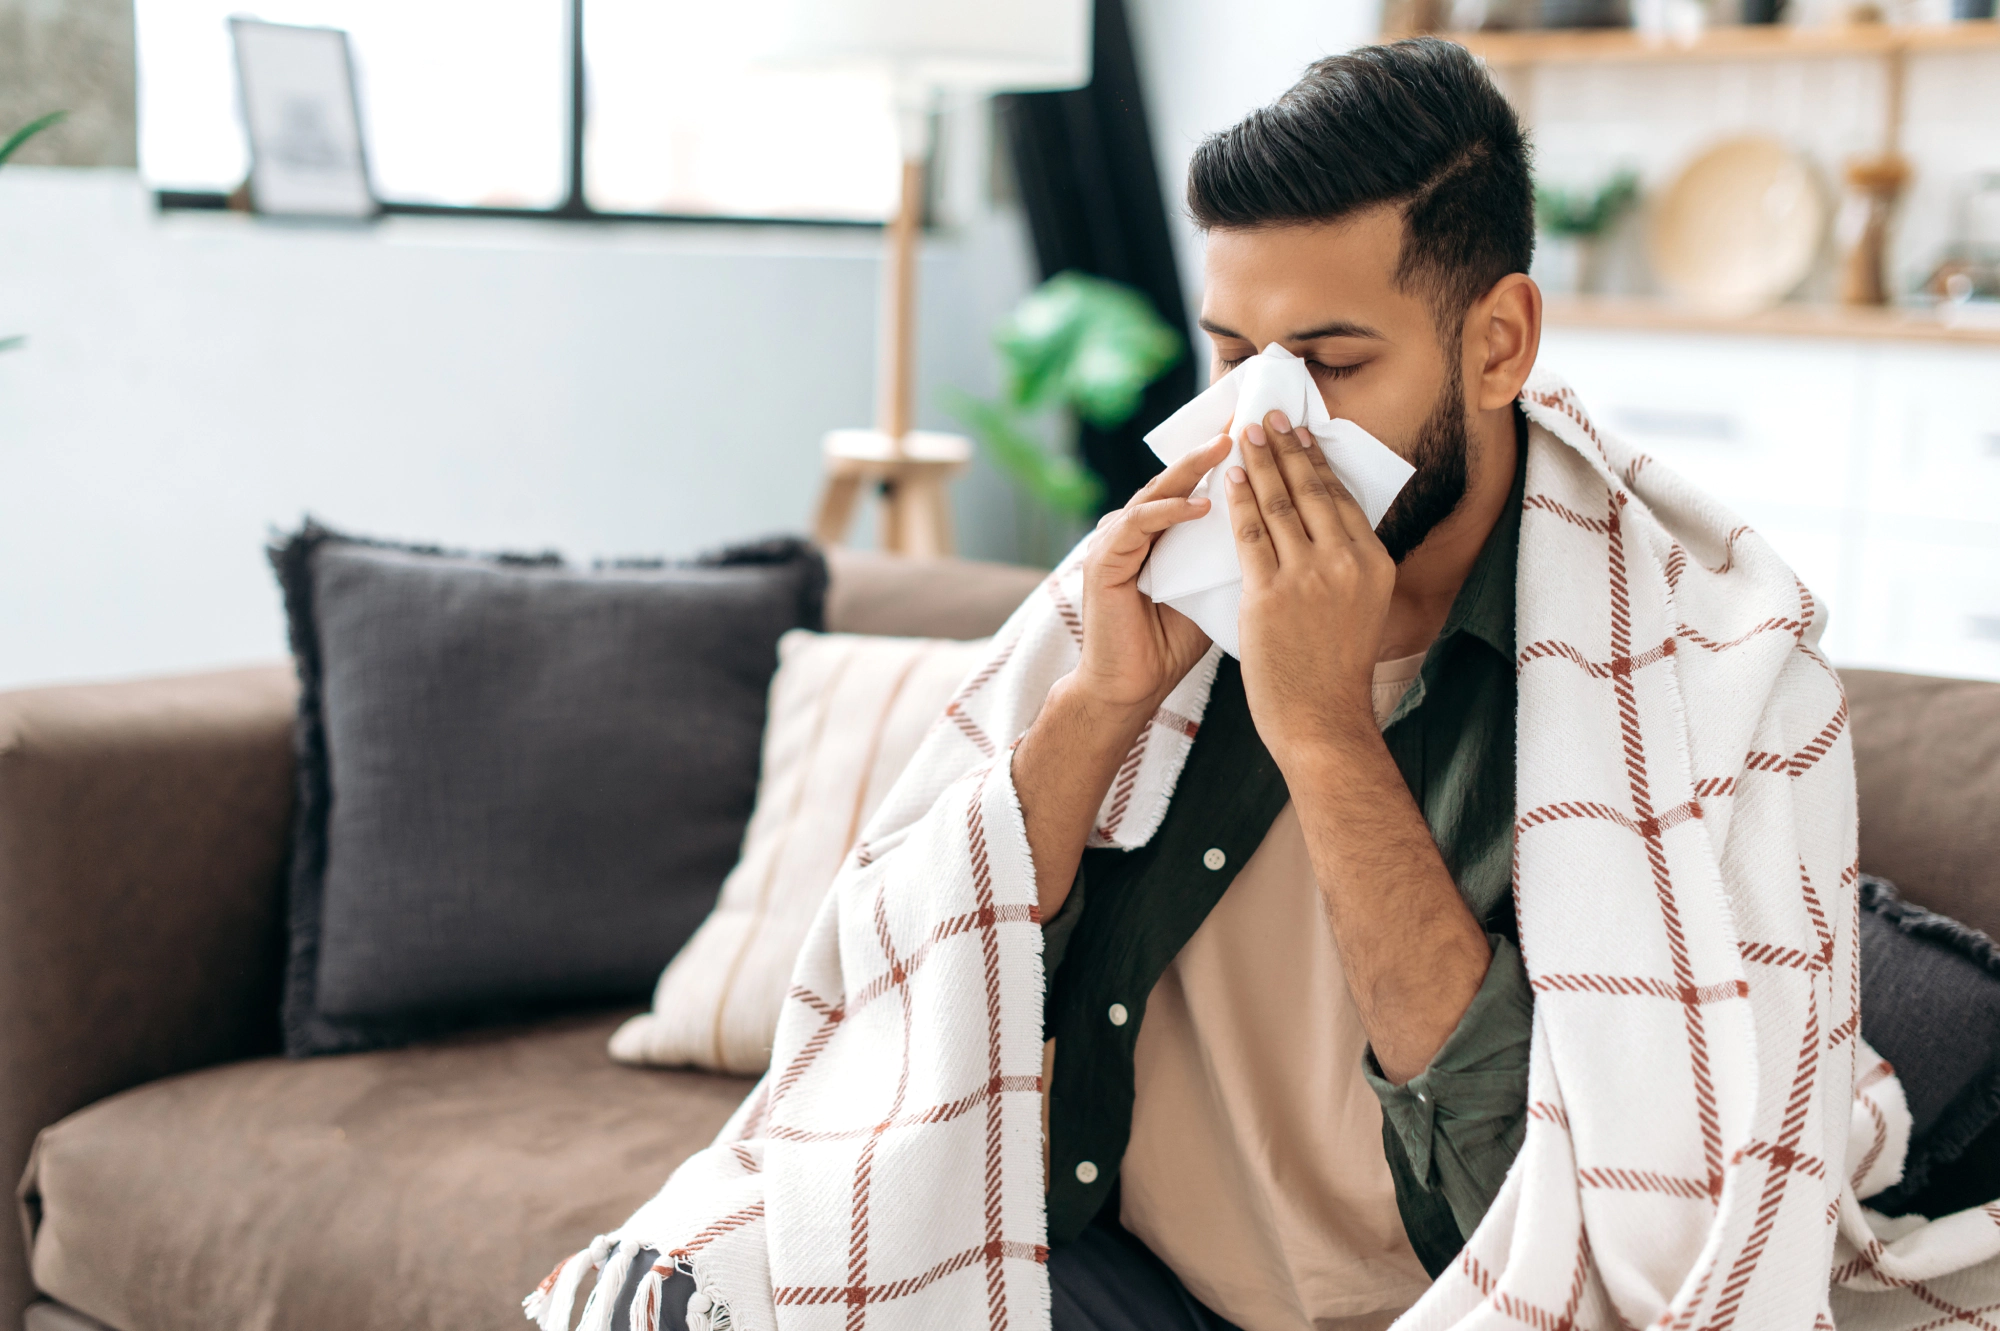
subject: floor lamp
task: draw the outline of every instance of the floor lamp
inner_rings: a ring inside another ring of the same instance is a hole
[[[952,548],[946,483],[971,459],[972,442],[959,435],[913,430],[917,270],[929,118],[939,93],[1049,90],[1080,87],[1090,79],[1091,0],[771,0],[759,7],[754,43],[761,63],[791,67],[864,68],[883,72],[894,90],[902,159],[900,202],[886,236],[875,427],[831,431],[824,440],[825,480],[814,523],[815,538],[827,546],[843,542],[862,498],[871,487],[882,496],[881,546],[892,553],[946,555]]]

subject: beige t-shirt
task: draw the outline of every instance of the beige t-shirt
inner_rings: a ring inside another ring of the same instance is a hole
[[[1318,893],[1296,811],[1287,804],[1254,855],[1151,991],[1135,1052],[1136,1091],[1130,1140],[1121,1168],[1122,1223],[1170,1266],[1199,1300],[1246,1331],[1373,1331],[1409,1307],[1430,1283],[1404,1232],[1382,1146],[1380,1106],[1360,1073],[1366,1041]],[[1385,722],[1419,671],[1422,655],[1377,665],[1372,694],[1378,724]]]

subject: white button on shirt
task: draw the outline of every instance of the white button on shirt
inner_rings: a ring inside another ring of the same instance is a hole
[[[1123,1004],[1115,1003],[1108,1008],[1108,1019],[1114,1026],[1123,1027],[1130,1017],[1127,1009]]]
[[[1099,1172],[1097,1166],[1092,1162],[1087,1160],[1078,1163],[1075,1170],[1075,1174],[1079,1182],[1088,1185],[1095,1182]]]
[[[1222,869],[1228,860],[1225,854],[1220,848],[1212,848],[1205,852],[1202,858],[1203,865],[1211,871],[1218,871]]]

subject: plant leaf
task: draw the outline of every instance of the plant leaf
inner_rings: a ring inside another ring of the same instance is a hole
[[[1098,428],[1116,428],[1134,413],[1145,388],[1180,359],[1184,351],[1180,334],[1161,319],[1144,296],[1125,285],[1073,271],[1058,274],[1024,299],[997,331],[994,340],[1008,368],[1008,400],[1017,408],[1069,407]]]
[[[37,134],[66,118],[68,111],[58,110],[46,114],[30,122],[18,130],[0,146],[0,164],[4,164],[20,147]]]
[[[947,389],[947,406],[975,435],[996,465],[1027,493],[1051,511],[1072,518],[1087,519],[1093,515],[1104,491],[1101,479],[1074,459],[1053,455],[1021,429],[1013,406],[982,401],[955,389]]]
[[[1557,235],[1596,236],[1607,230],[1620,216],[1637,202],[1639,181],[1636,172],[1625,169],[1596,190],[1573,191],[1553,186],[1537,186],[1535,193],[1536,222],[1544,230]]]

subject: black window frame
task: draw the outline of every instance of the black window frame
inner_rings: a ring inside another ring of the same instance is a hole
[[[590,205],[585,187],[586,169],[587,74],[584,47],[584,0],[567,0],[565,29],[567,101],[566,197],[550,209],[429,203],[376,199],[377,216],[427,216],[605,223],[686,223],[882,230],[888,220],[742,214],[603,211]],[[161,210],[217,211],[231,209],[234,195],[219,191],[155,190],[155,204]]]

